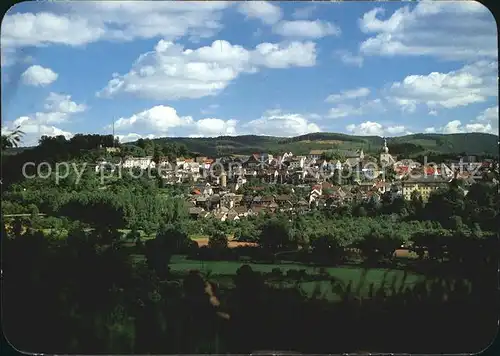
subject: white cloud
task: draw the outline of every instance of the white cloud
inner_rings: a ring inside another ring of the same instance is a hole
[[[437,128],[433,127],[426,128],[424,132],[431,133],[438,132],[447,134],[460,133],[472,132],[489,133],[498,135],[498,107],[490,107],[481,112],[474,120],[464,125],[462,123],[460,120],[454,120],[449,122],[442,127]]]
[[[379,123],[370,121],[366,121],[358,125],[352,124],[346,126],[346,130],[350,133],[355,135],[366,136],[378,136],[391,135],[410,134],[410,131],[407,130],[405,126],[401,125],[393,126],[385,126]]]
[[[130,130],[142,132],[152,132],[160,134],[166,134],[170,129],[178,127],[191,125],[195,122],[191,116],[180,117],[175,109],[167,106],[159,105],[143,111],[126,118],[121,118],[115,121],[114,126],[116,131],[130,131]]]
[[[304,20],[297,20],[293,21],[280,21],[272,30],[277,34],[287,37],[316,39],[332,35],[338,36],[341,32],[339,27],[331,23],[319,20],[312,21]]]
[[[1,38],[2,45],[11,48],[29,46],[43,46],[53,44],[73,46],[82,46],[89,43],[101,40],[130,41],[135,39],[162,38],[173,40],[186,36],[190,38],[206,38],[215,35],[223,27],[220,23],[221,10],[233,5],[228,2],[215,1],[201,2],[151,2],[132,1],[128,2],[89,2],[67,3],[50,3],[45,5],[47,11],[38,13],[29,12],[8,14],[3,18]]]
[[[327,97],[325,101],[328,102],[338,102],[346,100],[359,98],[368,96],[370,93],[370,89],[365,87],[360,87],[360,88],[349,90],[342,91],[340,94],[333,94]]]
[[[311,17],[316,10],[317,8],[317,6],[313,5],[311,6],[307,6],[295,9],[292,15],[293,18],[298,19],[307,19]]]
[[[318,132],[322,131],[318,125],[310,121],[306,116],[298,114],[293,114],[281,112],[280,110],[273,110],[267,112],[260,118],[249,122],[242,125],[243,128],[250,133],[260,135],[287,137],[302,135],[309,133]]]
[[[385,107],[380,99],[376,99],[372,100],[366,100],[361,102],[356,106],[349,104],[340,104],[330,109],[328,113],[327,117],[335,119],[336,118],[340,118],[352,116],[358,116],[370,113],[376,112],[381,112],[385,111]]]
[[[382,125],[376,122],[367,121],[358,125],[352,124],[351,124],[346,127],[347,131],[351,132],[356,135],[371,135],[382,136],[384,131]]]
[[[138,140],[142,138],[145,139],[153,139],[156,137],[155,136],[151,134],[149,135],[142,135],[135,133],[127,133],[129,134],[121,135],[115,135],[115,137],[117,137],[121,143],[133,142]]]
[[[27,85],[44,87],[54,82],[58,78],[58,74],[53,71],[49,68],[45,68],[41,66],[37,65],[33,65],[28,68],[21,76],[23,83]]]
[[[405,126],[401,125],[397,125],[399,126],[394,126],[388,127],[386,128],[386,132],[390,134],[400,134],[405,132],[406,130]]]
[[[251,62],[258,66],[273,68],[306,67],[310,67],[316,65],[316,44],[313,42],[291,42],[286,44],[282,43],[278,44],[264,43],[257,45],[255,50],[251,52]]]
[[[205,118],[197,121],[195,126],[197,131],[196,135],[203,137],[215,137],[223,135],[236,135],[236,130],[237,120],[229,120],[225,121],[220,119],[214,118]]]
[[[42,46],[50,44],[62,44],[72,46],[78,46],[98,40],[105,32],[105,28],[98,26],[92,26],[87,19],[71,15],[59,15],[47,12],[35,13],[18,13],[10,15],[8,13],[4,18],[2,24],[1,39],[4,46],[9,47]]]
[[[476,119],[479,122],[489,122],[493,123],[494,122],[498,122],[499,118],[499,110],[498,106],[494,106],[496,107],[491,107],[484,110]]]
[[[105,88],[98,93],[99,96],[111,96],[124,92],[147,98],[163,100],[186,98],[197,98],[217,95],[242,73],[251,73],[257,71],[259,67],[280,68],[314,66],[316,59],[316,51],[315,44],[311,42],[294,42],[283,44],[260,43],[254,50],[250,51],[240,46],[221,40],[213,42],[211,46],[202,47],[192,50],[171,42],[160,40],[153,51],[141,55],[135,63],[129,73],[122,75],[116,75],[110,80]]]
[[[65,131],[36,118],[38,117],[22,116],[11,122],[7,124],[6,131],[10,131],[14,129],[19,126],[21,130],[24,134],[21,139],[20,146],[33,146],[38,144],[38,140],[43,136],[57,136],[62,135],[69,139],[74,135],[71,132]]]
[[[454,120],[449,122],[442,128],[442,132],[446,134],[451,134],[463,132],[462,128],[461,127],[461,121],[457,120]]]
[[[438,112],[435,110],[430,110],[428,114],[432,116],[438,116]]]
[[[361,107],[355,107],[352,105],[341,104],[336,107],[330,109],[327,115],[327,117],[332,118],[340,118],[352,116],[358,116],[363,114],[363,111]]]
[[[46,99],[46,104],[45,102],[44,108],[52,112],[58,112],[66,114],[74,114],[84,112],[88,107],[84,104],[78,104],[71,100],[71,96],[62,94],[54,93],[52,91]]]
[[[497,43],[496,22],[486,7],[475,1],[427,1],[419,1],[416,6],[408,5],[400,8],[386,19],[380,19],[386,12],[381,8],[376,8],[364,14],[359,23],[363,32],[374,35],[361,43],[360,48],[361,52],[366,55],[395,56],[401,55],[416,56],[432,56],[447,60],[475,59],[479,57],[490,58],[497,58]]]
[[[270,2],[266,1],[247,1],[241,2],[238,8],[238,11],[245,15],[247,18],[251,18],[260,19],[264,23],[268,25],[274,24],[280,20],[283,15],[282,11],[279,6],[275,5]]]
[[[360,67],[362,67],[364,62],[364,58],[360,55],[356,55],[346,50],[339,50],[335,52],[334,51],[334,56],[339,58],[344,64]]]
[[[135,114],[129,117],[122,117],[115,121],[114,126],[120,137],[133,141],[134,134],[143,137],[150,135],[155,137],[170,136],[174,135],[187,136],[191,134],[197,135],[197,137],[213,137],[223,135],[236,135],[237,120],[229,120],[225,121],[217,118],[206,118],[196,121],[190,116],[180,116],[174,108],[167,106],[159,105]],[[111,129],[109,125],[106,129]]]
[[[498,92],[497,73],[498,75],[497,63],[484,61],[481,61],[468,65],[456,71],[451,71],[447,73],[433,72],[427,75],[409,75],[400,82],[396,82],[391,85],[388,99],[400,106],[401,108],[410,112],[414,112],[419,104],[425,105],[432,110],[439,108],[449,109],[466,106],[471,104],[485,101],[490,97],[496,96]]]
[[[85,104],[78,104],[72,100],[70,95],[65,95],[51,92],[45,101],[44,107],[45,111],[35,113],[19,117],[12,121],[6,123],[7,129],[13,129],[19,126],[22,131],[26,133],[23,139],[22,146],[29,146],[36,145],[40,137],[44,135],[49,136],[54,136],[63,135],[68,139],[72,137],[72,133],[52,125],[55,124],[65,124],[69,122],[71,117],[88,109]]]
[[[495,133],[493,132],[492,131],[492,126],[489,124],[474,123],[470,123],[465,126],[465,130],[468,132],[472,132],[489,133]]]
[[[79,104],[71,100],[71,96],[57,93],[50,93],[48,97],[46,98],[44,106],[45,111],[36,113],[21,117],[13,121],[14,126],[22,125],[27,120],[24,118],[29,118],[34,122],[44,125],[68,122],[72,115],[84,112],[89,108],[84,104]]]
[[[499,125],[499,110],[498,106],[494,106],[484,110],[476,117],[474,121],[466,125],[466,130],[470,132],[472,131],[477,132],[491,133],[498,135]]]

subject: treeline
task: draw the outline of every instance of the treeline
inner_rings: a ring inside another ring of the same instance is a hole
[[[147,139],[140,139],[134,144],[121,144],[112,135],[82,134],[76,134],[70,139],[66,139],[63,135],[54,137],[42,136],[37,146],[25,150],[15,155],[2,155],[2,170],[3,184],[4,188],[13,183],[18,182],[23,180],[23,165],[28,162],[33,163],[37,165],[44,162],[54,165],[58,162],[77,163],[94,163],[100,159],[111,161],[121,160],[130,155],[131,156],[143,157],[147,155],[154,156],[155,161],[162,157],[167,157],[171,160],[175,160],[176,157],[190,157],[195,156],[183,144],[165,141],[155,143],[155,141]],[[107,151],[105,149],[112,147],[120,148],[118,152]]]
[[[468,280],[447,277],[444,269],[430,281],[408,288],[403,282],[399,288],[391,280],[382,280],[380,285],[371,285],[366,300],[359,293],[364,277],[357,284],[345,284],[331,277],[327,281],[340,297],[340,302],[328,302],[318,292],[306,297],[298,287],[276,288],[264,282],[269,277],[253,271],[250,266],[243,265],[228,286],[208,282],[196,272],[180,275],[169,272],[168,257],[176,246],[175,241],[185,238],[168,227],[152,241],[144,263],[132,263],[121,241],[108,238],[112,231],[73,229],[65,240],[51,239],[32,229],[14,236],[3,229],[5,254],[4,265],[3,328],[10,342],[17,348],[27,352],[62,353],[121,353],[150,354],[249,353],[257,350],[282,349],[308,353],[380,352],[423,353],[447,352],[452,353],[480,351],[490,344],[497,326],[496,308],[496,264],[469,264],[465,272]],[[489,258],[494,258],[499,249],[488,249]]]

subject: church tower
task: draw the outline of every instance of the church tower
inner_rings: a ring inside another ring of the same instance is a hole
[[[389,154],[389,149],[387,145],[387,141],[385,137],[384,138],[384,145],[380,154],[380,162],[382,166],[385,166],[390,165],[395,163],[395,159],[393,158],[391,154]]]

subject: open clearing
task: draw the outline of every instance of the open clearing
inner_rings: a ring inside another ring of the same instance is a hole
[[[355,290],[360,287],[360,296],[368,296],[371,284],[375,291],[383,285],[389,290],[393,283],[397,290],[402,286],[411,288],[416,283],[424,279],[424,276],[412,273],[406,273],[401,270],[393,270],[377,268],[364,269],[360,267],[343,266],[325,268],[329,278],[333,277],[345,286],[351,283],[351,290]],[[186,272],[190,270],[198,270],[203,273],[210,275],[210,278],[224,285],[232,285],[231,277],[235,275],[237,271],[246,262],[236,261],[204,261],[190,260],[183,256],[177,255],[173,257],[169,266],[173,272]],[[289,270],[300,270],[304,269],[310,275],[317,275],[320,268],[291,263],[271,264],[248,263],[254,271],[269,273],[274,269],[279,268],[284,274]],[[305,294],[312,295],[315,289],[319,289],[322,295],[327,299],[335,300],[341,297],[332,291],[331,281],[325,279],[317,281],[307,281],[299,282],[300,287]],[[291,282],[268,282],[268,284],[292,287],[295,284]]]

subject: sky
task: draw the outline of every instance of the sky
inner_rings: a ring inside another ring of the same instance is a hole
[[[15,5],[3,18],[1,27],[2,133],[8,132],[18,126],[26,133],[22,145],[34,145],[42,135],[63,135],[68,138],[77,133],[111,134],[113,130],[123,143],[145,138],[174,136],[204,137],[251,134],[289,137],[315,132],[339,132],[358,135],[396,136],[419,132],[436,133],[484,132],[498,134],[498,58],[496,21],[488,9],[475,1],[361,2],[183,2],[179,1],[99,2],[74,1],[69,3],[26,2]]]

